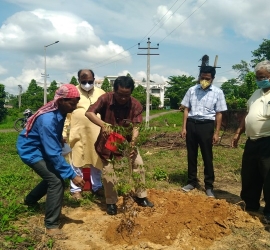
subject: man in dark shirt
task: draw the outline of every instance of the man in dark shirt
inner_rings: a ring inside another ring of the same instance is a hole
[[[132,148],[134,147],[139,134],[139,125],[142,121],[142,114],[143,108],[139,101],[132,97],[131,94],[134,88],[134,82],[131,77],[121,76],[114,81],[114,92],[106,93],[99,98],[88,110],[85,115],[93,123],[101,127],[100,133],[95,144],[95,148],[102,160],[104,165],[103,168],[103,182],[107,206],[107,212],[109,215],[113,215],[117,214],[117,208],[116,204],[117,200],[117,193],[114,187],[116,180],[114,172],[113,165],[110,161],[113,157],[114,153],[106,148],[105,144],[109,135],[112,131],[112,126],[126,127],[127,129],[131,128],[126,138]],[[134,150],[130,155],[133,173],[139,173],[141,182],[144,184],[145,180],[145,171],[142,159],[138,151]],[[135,200],[140,206],[151,207],[154,205],[146,198],[148,192],[143,188],[136,189],[136,196]],[[96,115],[99,113],[101,118]]]

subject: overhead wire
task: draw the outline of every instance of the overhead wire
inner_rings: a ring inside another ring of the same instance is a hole
[[[120,59],[114,60],[109,63],[106,63],[115,57],[121,54],[130,50],[136,46],[138,44],[134,45],[113,56],[103,60],[97,63],[90,65],[90,67],[94,67],[98,68],[109,64],[112,63],[122,60],[136,53],[134,53],[128,56],[124,57]],[[161,18],[150,30],[140,41],[140,42],[144,40],[148,35],[162,20],[174,6],[179,0],[176,0],[173,4],[168,10]],[[183,4],[183,3],[187,1],[188,0],[184,0],[181,4],[177,9],[176,11],[174,11],[172,15],[180,8]],[[153,33],[154,35],[158,29]],[[106,62],[104,65],[103,62]],[[160,29],[162,26],[158,28]],[[170,15],[169,19],[171,17]],[[167,17],[166,21],[168,19]]]
[[[170,35],[177,29],[186,21],[198,10],[208,1],[206,0],[196,9],[184,20],[174,29],[160,41],[159,44],[162,42]]]
[[[179,9],[187,0],[184,0],[174,12],[168,17],[167,18],[159,28],[153,33],[150,35],[152,36],[165,24],[167,20],[173,16],[173,14],[175,14]],[[166,14],[161,18],[162,20],[164,16],[167,15],[167,14],[171,8],[166,12]]]

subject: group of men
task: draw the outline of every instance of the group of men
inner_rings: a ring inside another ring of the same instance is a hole
[[[82,177],[82,168],[91,168],[92,193],[99,195],[105,195],[106,203],[106,210],[109,215],[117,215],[117,192],[114,186],[117,180],[111,160],[115,154],[105,147],[106,141],[114,126],[123,127],[130,131],[126,138],[131,147],[130,160],[133,172],[138,173],[139,181],[142,185],[138,185],[134,199],[140,206],[151,207],[155,205],[147,199],[147,193],[144,187],[145,179],[145,170],[143,166],[143,161],[138,150],[135,146],[139,135],[139,126],[142,121],[143,108],[139,101],[131,96],[135,84],[131,77],[121,76],[115,80],[112,92],[106,93],[102,90],[94,86],[94,71],[87,69],[78,71],[79,86],[64,84],[56,91],[54,99],[39,109],[28,121],[25,129],[20,133],[17,143],[18,152],[23,162],[30,166],[43,180],[25,197],[25,204],[29,206],[36,206],[41,198],[46,194],[45,225],[47,234],[52,235],[63,234],[59,228],[59,219],[64,191],[64,179],[70,179],[72,197],[76,199],[82,199],[81,193],[85,183]],[[215,197],[213,189],[214,178],[213,155],[212,146],[218,141],[222,118],[222,112],[228,110],[222,90],[212,84],[216,74],[215,67],[207,66],[201,66],[199,75],[198,83],[189,89],[182,101],[181,105],[184,109],[181,137],[186,139],[188,166],[188,181],[186,186],[182,187],[183,191],[188,192],[198,187],[197,166],[198,148],[200,147],[204,163],[204,176],[205,192],[208,197]],[[237,130],[231,145],[236,148],[240,134],[246,131],[248,138],[243,156],[242,167],[242,185],[241,198],[245,201],[247,210],[257,211],[260,207],[260,196],[263,188],[265,203],[264,214],[270,221],[270,175],[269,171],[270,163],[270,61],[265,61],[258,64],[255,69],[256,77],[259,89],[252,95],[248,102],[248,112]],[[68,164],[62,153],[62,145],[67,140],[72,150]]]

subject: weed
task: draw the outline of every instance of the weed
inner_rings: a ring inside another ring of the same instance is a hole
[[[154,173],[153,175],[154,179],[159,181],[164,180],[168,180],[168,173],[164,170],[159,167],[155,167],[157,168],[154,168]]]

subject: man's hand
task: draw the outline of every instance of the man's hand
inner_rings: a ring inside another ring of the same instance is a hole
[[[82,177],[81,177],[77,175],[76,177],[72,179],[72,181],[75,185],[80,187],[83,188],[85,184],[85,182]]]
[[[110,133],[114,132],[113,131],[111,126],[113,125],[107,123],[103,123],[105,124],[101,127],[101,131],[104,138],[108,137],[110,134]]]
[[[240,138],[240,134],[237,133],[237,135],[236,133],[232,139],[231,143],[231,147],[237,148],[236,147],[238,146],[238,142]]]
[[[186,129],[182,129],[182,131],[180,133],[181,138],[186,139],[186,135],[187,133]]]
[[[216,131],[216,133],[214,133],[212,141],[213,145],[214,144],[218,143],[219,139],[219,135]]]

